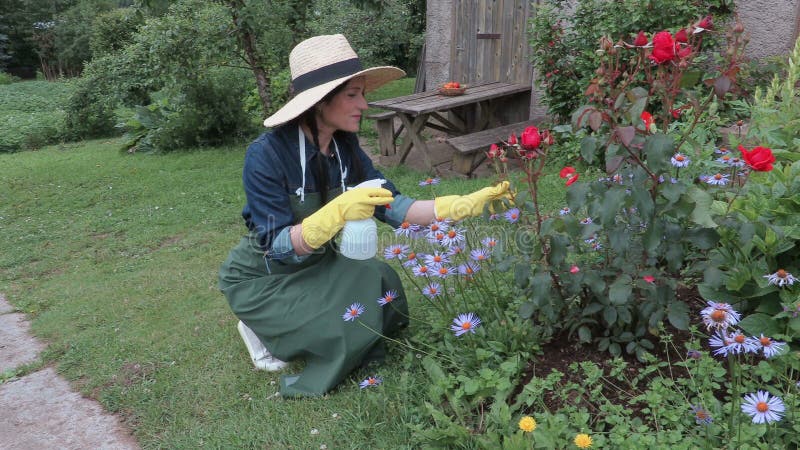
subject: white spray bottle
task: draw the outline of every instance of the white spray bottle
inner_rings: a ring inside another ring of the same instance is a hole
[[[366,219],[354,221],[347,221],[343,227],[340,248],[342,255],[348,258],[358,260],[364,260],[372,258],[377,254],[377,225],[372,217]],[[367,180],[347,190],[362,188],[379,188],[387,181],[384,179]]]

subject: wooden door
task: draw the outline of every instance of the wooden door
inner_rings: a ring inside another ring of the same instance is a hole
[[[456,0],[453,4],[453,44],[451,48],[451,80],[469,84],[493,81],[500,81],[518,83],[532,83],[532,67],[529,60],[529,49],[527,31],[527,24],[531,9],[531,0]]]

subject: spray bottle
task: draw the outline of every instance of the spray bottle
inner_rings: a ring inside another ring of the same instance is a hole
[[[348,258],[358,260],[364,260],[372,258],[377,254],[377,225],[372,217],[361,220],[353,221],[347,221],[343,227],[340,248],[342,255]],[[379,188],[387,181],[384,179],[367,180],[347,190],[362,188]]]

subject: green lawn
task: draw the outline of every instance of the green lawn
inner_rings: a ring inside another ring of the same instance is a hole
[[[156,155],[119,153],[119,140],[109,139],[47,147],[38,151],[0,155],[0,249],[0,292],[31,318],[33,332],[50,344],[41,361],[15,373],[0,374],[0,383],[46,364],[54,364],[77,388],[123,416],[145,448],[320,448],[412,448],[411,426],[430,420],[413,407],[424,399],[427,378],[415,355],[392,343],[388,363],[374,370],[391,380],[379,388],[362,392],[356,383],[371,372],[357,372],[325,398],[287,401],[273,398],[279,376],[253,370],[235,328],[236,322],[217,286],[217,269],[245,229],[240,213],[244,200],[240,178],[245,145]],[[431,198],[431,190],[416,185],[424,175],[402,167],[383,171],[404,193],[420,198]],[[448,180],[436,187],[436,194],[465,193],[488,184],[491,179]],[[553,173],[541,187],[550,211],[557,210],[561,181]],[[410,287],[412,315],[424,314],[424,307]],[[408,333],[425,326],[414,323]]]

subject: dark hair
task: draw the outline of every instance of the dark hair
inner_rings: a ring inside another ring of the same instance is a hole
[[[334,96],[343,91],[348,82],[338,86],[325,96],[316,104],[288,123],[295,126],[306,125],[310,131],[313,142],[316,147],[320,148],[317,123],[317,106],[321,104],[326,104],[330,102]],[[328,194],[329,180],[327,167],[323,165],[325,158],[317,158],[317,164],[311,168],[312,174],[317,183],[320,192],[321,202],[322,206],[328,202]],[[364,175],[363,167],[360,160],[353,149],[349,146],[345,146],[344,152],[348,153],[349,158],[352,162],[353,181],[357,183],[363,181]],[[338,129],[332,137],[340,142],[344,142],[348,139],[346,133]]]

